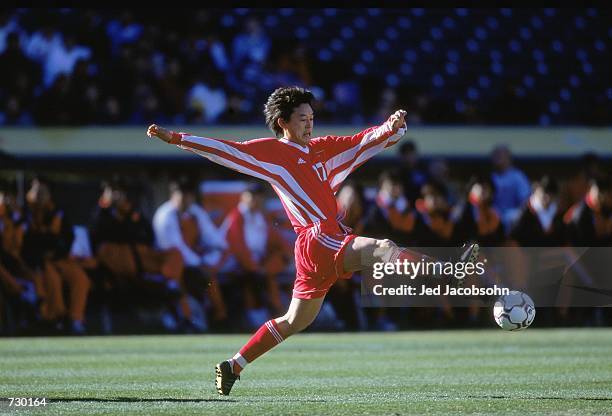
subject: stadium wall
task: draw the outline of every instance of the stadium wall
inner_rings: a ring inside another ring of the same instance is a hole
[[[428,157],[475,158],[487,157],[494,146],[501,143],[509,144],[516,157],[571,158],[593,151],[603,158],[612,158],[612,128],[554,127],[412,127],[407,135],[417,143],[421,154]],[[18,158],[77,158],[81,157],[92,158],[116,157],[123,158],[187,158],[193,155],[157,141],[147,139],[144,126],[140,127],[38,128],[0,128],[0,150]],[[190,127],[173,127],[179,131],[186,130],[193,134],[219,138],[243,140],[271,135],[268,129],[256,126],[194,126]],[[345,126],[318,126],[317,134],[349,135],[365,127]],[[381,156],[394,156],[397,152],[397,146],[384,151]]]

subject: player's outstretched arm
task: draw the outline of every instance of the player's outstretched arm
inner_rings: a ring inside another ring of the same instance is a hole
[[[392,129],[393,134],[395,134],[403,127],[406,129],[405,117],[407,113],[405,110],[400,109],[391,115],[387,121],[391,126],[391,131]]]
[[[326,160],[324,164],[332,188],[335,193],[347,176],[369,159],[386,148],[398,142],[407,129],[405,121],[406,111],[402,110],[397,110],[380,126],[371,127],[352,136],[329,136],[319,139],[315,139],[314,146],[319,147],[325,152]]]
[[[175,132],[154,124],[148,126],[147,133],[148,137],[155,137],[167,143],[176,145],[181,148],[207,158],[213,162],[245,174],[276,184],[275,180],[267,169],[267,164],[261,160],[271,159],[269,154],[273,154],[266,145],[262,146],[258,140],[240,142],[204,137],[195,136],[188,134]]]
[[[155,124],[151,124],[147,130],[147,135],[150,137],[156,137],[163,141],[167,143],[171,143],[173,136],[173,132],[169,130]]]

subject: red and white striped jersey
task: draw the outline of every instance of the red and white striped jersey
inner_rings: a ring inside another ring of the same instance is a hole
[[[331,233],[343,232],[344,228],[338,218],[338,210],[335,194],[348,175],[376,154],[399,141],[405,132],[403,127],[394,135],[390,123],[386,122],[380,126],[371,127],[352,136],[325,136],[311,139],[306,147],[285,139],[265,138],[239,142],[195,136],[183,133],[174,136],[171,143],[209,159],[219,164],[254,177],[267,181],[278,195],[294,228],[297,233],[316,226],[320,232]]]

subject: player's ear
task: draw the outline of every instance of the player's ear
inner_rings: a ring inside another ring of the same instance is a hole
[[[276,121],[277,125],[282,129],[284,130],[287,126],[287,124],[283,118],[281,117],[279,117]]]

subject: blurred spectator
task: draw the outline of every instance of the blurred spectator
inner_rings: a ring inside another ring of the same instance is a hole
[[[51,25],[46,25],[39,30],[33,33],[25,47],[25,51],[29,58],[42,65],[47,61],[50,51],[61,48],[62,44],[62,38],[59,32],[57,32]]]
[[[290,56],[288,53],[284,53],[279,57],[270,71],[262,71],[262,83],[267,89],[271,90],[288,85],[302,85],[298,74],[293,71],[290,64]]]
[[[434,183],[442,189],[445,189],[446,197],[451,205],[454,205],[458,200],[459,196],[459,192],[457,184],[453,180],[450,174],[450,168],[447,161],[443,158],[435,158],[429,163],[428,170],[428,183]]]
[[[99,101],[101,93],[95,79],[88,73],[88,61],[81,59],[76,62],[73,75],[70,80],[68,101],[64,105],[71,109],[73,123],[78,125],[95,123],[100,105]]]
[[[1,248],[6,255],[11,257],[16,260],[20,259],[25,229],[24,218],[22,210],[17,204],[15,190],[10,184],[2,183],[0,186],[0,230],[2,237],[0,244]]]
[[[581,157],[579,169],[568,178],[566,182],[566,186],[562,195],[562,199],[560,205],[562,209],[566,210],[583,199],[587,193],[593,179],[605,176],[605,169],[599,156],[595,153],[590,152],[585,154]]]
[[[35,287],[34,273],[27,267],[21,256],[21,252],[24,233],[24,226],[20,211],[16,204],[14,189],[8,184],[2,183],[0,186],[0,289],[4,288],[10,296],[30,305],[35,306],[38,299]]]
[[[123,45],[136,42],[141,36],[143,31],[143,27],[141,24],[134,22],[132,14],[128,11],[123,11],[118,19],[114,19],[109,21],[106,28],[106,32],[110,39],[113,53],[116,54]]]
[[[205,35],[194,35],[182,44],[182,50],[184,57],[184,64],[190,66],[195,66],[199,69],[192,68],[188,68],[196,73],[204,69],[217,71],[220,73],[225,73],[231,69],[230,62],[225,46],[221,39],[213,33],[208,33]]]
[[[380,102],[378,108],[375,112],[375,116],[373,121],[375,124],[380,123],[380,121],[388,118],[389,114],[393,114],[397,108],[401,108],[398,98],[396,89],[389,87],[385,87],[380,95]],[[405,144],[409,143],[408,141],[404,141]],[[402,154],[401,148],[400,152],[401,156]],[[410,141],[411,144],[415,142]]]
[[[3,290],[8,293],[9,297],[17,299],[22,302],[29,305],[34,306],[38,299],[33,281],[23,279],[16,276],[7,268],[2,264],[4,263],[2,258],[0,258],[0,291]]]
[[[244,27],[244,31],[236,35],[232,44],[232,63],[235,68],[240,68],[245,65],[245,61],[259,63],[265,62],[271,47],[271,41],[263,29],[259,21],[255,18],[248,18]]]
[[[417,213],[414,226],[414,238],[420,246],[427,247],[454,247],[459,243],[455,234],[455,226],[450,214],[450,205],[446,196],[446,190],[438,184],[427,182],[422,189],[422,197],[416,201],[415,205]]]
[[[170,184],[170,199],[161,205],[157,210],[153,218],[153,224],[158,248],[164,250],[179,249],[185,266],[189,269],[193,269],[189,275],[196,280],[207,279],[208,283],[207,291],[213,304],[215,321],[225,320],[227,316],[226,306],[220,291],[216,273],[221,266],[223,253],[227,246],[225,239],[211,220],[207,212],[196,203],[195,192],[195,185],[187,179],[183,178]],[[199,299],[203,296],[204,290],[204,285],[199,293],[191,293]],[[197,281],[195,286],[200,287]]]
[[[246,20],[243,31],[235,36],[232,42],[232,64],[229,72],[227,75],[227,81],[232,90],[239,91],[250,99],[253,100],[261,101],[258,96],[263,94],[262,90],[270,90],[269,77],[269,71],[265,69],[271,46],[271,40],[265,32],[257,18],[251,17]]]
[[[252,120],[253,103],[248,100],[241,94],[234,93],[229,96],[227,102],[227,109],[218,121],[221,123],[233,124],[240,123],[244,123]]]
[[[573,206],[565,213],[564,220],[568,227],[569,236],[570,240],[574,246],[584,247],[593,246],[609,246],[612,242],[612,181],[608,176],[596,178],[592,180],[588,191],[584,199]]]
[[[415,223],[415,213],[409,202],[405,196],[402,183],[402,178],[397,170],[391,170],[382,172],[379,178],[379,186],[374,205],[366,211],[365,215],[363,228],[364,232],[368,237],[377,238],[386,238],[390,239],[400,246],[405,246],[410,244]]]
[[[49,44],[50,48],[44,66],[44,70],[43,79],[45,87],[50,87],[58,76],[61,74],[71,75],[76,64],[79,59],[88,59],[92,57],[92,52],[90,48],[86,46],[76,44],[77,40],[72,35],[66,35],[63,42]]]
[[[563,221],[563,214],[559,207],[559,188],[556,180],[548,176],[545,176],[533,184],[533,191],[526,205],[522,209],[517,221],[510,233],[510,237],[522,246],[558,247],[567,243],[567,236],[566,227]]]
[[[476,177],[472,178],[467,186],[468,192],[467,199],[463,204],[459,206],[459,210],[455,215],[457,216],[456,233],[458,241],[463,241],[476,240],[482,247],[487,247],[499,245],[505,240],[503,225],[499,215],[493,206],[493,202],[496,190],[492,181],[489,176],[480,178]]]
[[[286,61],[287,69],[295,74],[298,77],[300,85],[311,86],[313,82],[313,78],[312,71],[313,65],[307,46],[304,44],[298,44],[293,49],[288,61]]]
[[[426,180],[426,175],[419,167],[419,152],[416,144],[412,139],[408,139],[404,141],[403,140],[399,150],[401,161],[400,170],[400,174],[402,178],[404,194],[412,206],[420,195],[421,188]]]
[[[185,94],[185,89],[183,85],[183,70],[179,61],[174,58],[164,65],[163,70],[159,73],[157,82],[159,87],[161,104],[163,112],[169,116],[174,117],[176,122],[184,122],[183,118],[183,114],[185,110],[185,104],[184,100]]]
[[[118,98],[113,96],[110,96],[105,98],[101,106],[101,111],[99,120],[101,124],[116,124],[120,123],[124,121],[122,108],[123,108]]]
[[[25,36],[23,35],[23,31],[19,25],[17,16],[11,14],[11,12],[7,10],[2,10],[0,13],[0,53],[3,53],[7,47],[8,42],[7,38],[11,33],[15,33],[20,41],[23,41]]]
[[[508,232],[520,213],[522,207],[529,197],[531,190],[529,180],[523,172],[513,166],[512,155],[509,148],[504,145],[496,146],[491,154],[491,159],[493,167],[492,179],[496,190],[494,202],[494,207],[501,216],[506,232]]]
[[[32,106],[31,99],[33,98],[34,90],[40,79],[40,72],[36,64],[25,55],[22,51],[18,34],[16,32],[12,32],[7,35],[6,42],[6,48],[0,55],[0,68],[2,68],[2,77],[0,77],[0,95],[2,91],[15,94],[15,99],[21,102],[21,106]]]
[[[221,87],[219,78],[215,75],[210,75],[205,82],[205,77],[198,77],[197,81],[192,85],[187,94],[188,109],[190,122],[195,123],[211,123],[215,121],[226,111],[227,105],[227,99],[225,91]]]
[[[411,107],[408,112],[406,120],[409,125],[419,125],[423,124],[425,116],[430,112],[431,102],[431,97],[427,94],[421,93],[413,97]]]
[[[589,305],[592,300],[588,296],[579,291],[567,292],[572,287],[585,287],[599,289],[604,293],[609,286],[612,261],[609,250],[612,245],[612,179],[608,176],[601,176],[591,179],[590,187],[583,200],[572,206],[566,213],[563,218],[567,228],[571,246],[585,248],[564,278],[565,287],[561,287],[560,296],[570,297],[578,299],[585,298]],[[602,308],[578,310],[579,316],[596,323],[601,322]]]
[[[364,233],[366,215],[368,211],[368,204],[365,197],[362,185],[354,181],[348,180],[341,187],[337,193],[336,196],[342,223],[351,228],[353,233],[359,235],[363,235]]]
[[[4,103],[0,105],[0,124],[13,125],[21,125],[23,126],[32,124],[33,117],[27,109],[25,103],[16,95],[11,95],[6,98]]]
[[[184,267],[180,251],[175,248],[164,250],[157,250],[153,247],[154,237],[151,225],[137,209],[128,191],[127,184],[118,179],[105,184],[103,192],[99,200],[99,206],[95,216],[92,234],[92,241],[98,262],[113,278],[111,284],[115,286],[131,287],[143,285],[147,282],[154,282],[162,285],[172,292],[180,291],[180,284]],[[191,310],[184,295],[181,299],[181,311],[184,318],[189,319]]]
[[[227,219],[227,238],[230,253],[234,256],[238,263],[239,269],[238,273],[248,320],[250,326],[257,327],[270,318],[269,314],[262,307],[267,304],[273,314],[283,313],[284,307],[281,301],[277,278],[292,258],[293,250],[289,244],[273,226],[264,211],[264,188],[258,184],[254,184],[242,194],[238,206],[229,213]],[[265,292],[259,287],[265,283]]]
[[[218,71],[227,71],[230,65],[225,46],[221,40],[214,35],[210,35],[207,40],[207,46],[213,63]]]
[[[129,122],[133,124],[145,124],[151,120],[159,120],[159,122],[168,122],[169,119],[168,115],[162,112],[162,108],[158,96],[149,83],[143,82],[138,82],[134,87],[134,94],[132,106],[132,112],[129,118]]]
[[[581,157],[582,164],[582,168],[586,175],[589,180],[600,178],[605,176],[605,169],[602,164],[601,158],[597,154],[592,152],[588,152]]]
[[[282,86],[293,85],[309,86],[312,82],[312,77],[308,63],[308,54],[305,45],[297,44],[280,51],[277,56],[271,56],[270,60],[272,63],[272,69],[269,75],[270,79],[269,89],[274,89]]]
[[[222,252],[227,248],[227,244],[223,236],[214,224],[205,210],[196,203],[195,190],[195,185],[185,178],[170,184],[170,199],[164,203],[157,209],[153,219],[153,225],[156,237],[157,245],[162,249],[176,248],[180,250],[186,265],[196,267],[202,266],[211,267],[218,267],[222,256]]]
[[[74,236],[72,225],[67,219],[63,211],[55,206],[51,194],[48,183],[44,180],[38,178],[33,180],[26,197],[28,208],[26,219],[26,230],[23,243],[23,256],[28,266],[42,275],[43,285],[45,294],[41,313],[44,320],[59,322],[60,326],[64,318],[68,318],[71,332],[77,334],[85,333],[85,313],[88,295],[91,284],[87,275],[80,265],[73,259],[69,255]],[[64,299],[64,283],[69,287],[70,297],[67,306]]]
[[[355,80],[348,79],[337,83],[332,87],[333,103],[333,107],[332,112],[336,122],[341,120],[353,123],[362,123],[363,120],[360,95],[361,96],[359,83]]]

